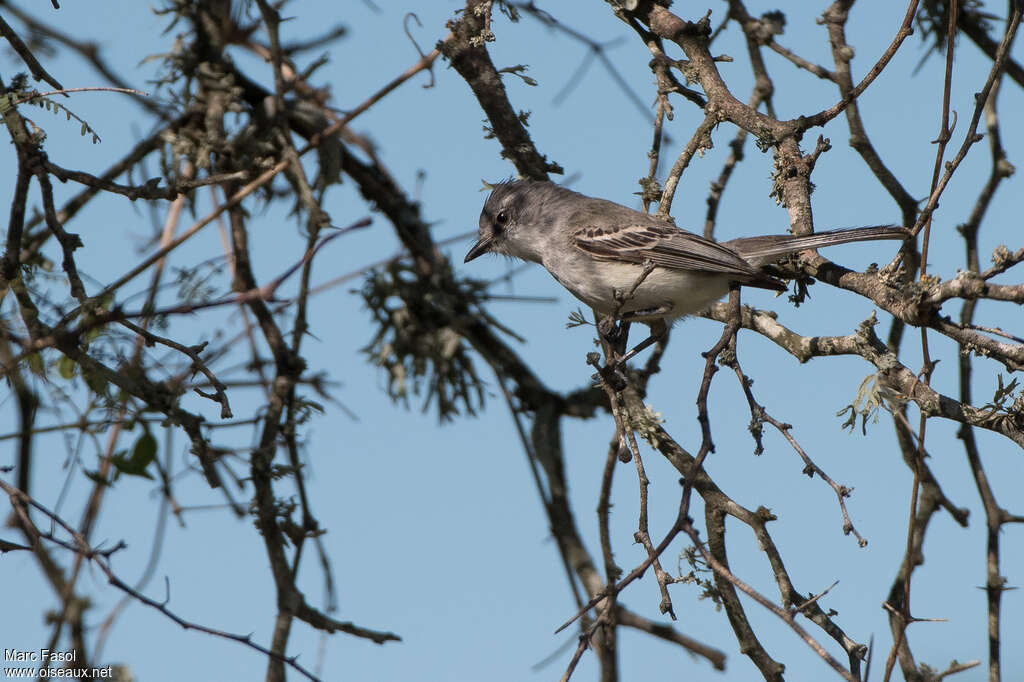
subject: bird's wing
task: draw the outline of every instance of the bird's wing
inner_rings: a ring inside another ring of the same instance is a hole
[[[650,260],[654,265],[666,268],[724,275],[739,283],[779,290],[784,290],[784,285],[751,265],[735,251],[723,245],[667,224],[659,224],[652,221],[648,223],[621,224],[612,229],[590,226],[581,227],[574,232],[572,242],[578,249],[599,260],[642,264]]]

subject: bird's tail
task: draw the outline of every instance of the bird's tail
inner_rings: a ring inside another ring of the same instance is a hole
[[[839,229],[802,236],[794,235],[772,235],[736,239],[723,243],[737,252],[752,265],[767,265],[780,257],[808,249],[813,249],[851,242],[881,240],[905,240],[911,237],[911,231],[903,227],[891,225]]]

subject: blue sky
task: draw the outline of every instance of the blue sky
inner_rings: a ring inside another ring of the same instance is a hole
[[[359,353],[373,334],[354,281],[313,299],[309,364],[340,382],[334,394],[358,419],[331,405],[306,431],[311,498],[323,526],[339,590],[339,619],[400,634],[402,643],[379,646],[338,634],[327,639],[297,623],[288,651],[329,680],[548,680],[560,677],[575,645],[575,633],[551,634],[575,610],[517,435],[492,376],[486,412],[439,426],[434,413],[394,406],[384,393],[386,377]],[[776,418],[795,424],[794,436],[832,478],[855,489],[847,505],[867,548],[841,533],[842,520],[830,488],[801,474],[802,464],[779,435],[767,433],[765,455],[754,457],[745,404],[732,376],[719,375],[710,401],[717,450],[705,466],[722,488],[746,508],[769,507],[779,518],[770,527],[798,589],[814,593],[840,582],[823,601],[851,637],[880,644],[871,677],[879,679],[890,635],[882,604],[902,554],[911,481],[885,416],[864,435],[842,431],[837,415],[873,368],[858,358],[827,358],[802,365],[753,333],[740,333],[741,358],[759,399]],[[491,57],[499,67],[527,64],[537,87],[504,77],[515,108],[532,111],[530,132],[541,153],[562,165],[578,191],[636,206],[637,179],[646,174],[651,123],[595,63],[561,103],[555,101],[587,54],[585,47],[525,17],[515,26],[496,14]],[[401,185],[416,193],[438,241],[474,231],[483,199],[480,185],[515,173],[482,130],[484,115],[456,72],[438,60],[432,89],[421,74],[354,121]],[[929,463],[951,500],[972,510],[967,530],[940,514],[932,524],[913,587],[916,616],[949,620],[912,626],[909,639],[917,659],[942,669],[954,658],[984,662],[957,680],[985,680],[984,518],[953,424],[934,420],[928,426]],[[248,519],[237,519],[223,509],[195,510],[167,524],[155,578],[145,590],[159,600],[169,579],[171,609],[187,619],[270,642],[274,590],[261,541]],[[932,58],[914,75],[924,50],[914,35],[860,102],[865,125],[888,165],[916,198],[927,195],[934,157],[941,61]],[[297,19],[283,25],[286,38],[301,38],[340,21],[351,29],[320,72],[340,110],[351,109],[419,58],[402,30],[404,8],[309,1],[290,6]],[[182,630],[154,610],[132,603],[112,629],[101,659],[128,664],[139,681],[252,679],[264,675],[265,659],[232,642]],[[530,267],[496,292],[556,298],[550,303],[495,301],[489,310],[526,340],[516,348],[550,387],[569,391],[589,382],[592,329],[565,329],[566,316],[579,305],[540,268]],[[686,584],[672,587],[679,630],[727,652],[725,674],[662,643],[624,630],[620,645],[622,679],[754,680],[757,671],[738,651],[725,617]],[[168,50],[174,38],[145,3],[65,4],[58,12],[39,2],[32,9],[64,31],[101,42],[105,55],[134,86],[147,91],[156,66],[141,59]],[[148,129],[142,110],[121,95],[87,92],[68,102],[104,139],[94,147],[73,125],[40,110],[29,115],[48,131],[47,151],[59,165],[99,173]],[[822,131],[834,144],[815,169],[814,211],[818,229],[899,221],[899,212],[848,146],[846,122],[839,118]],[[720,324],[698,319],[680,322],[648,400],[681,445],[695,450],[700,441],[694,406],[705,351],[720,335]],[[146,207],[106,198],[85,211],[70,227],[84,236],[79,267],[103,283],[140,258],[151,220]],[[109,494],[94,540],[129,543],[112,565],[130,583],[150,558],[159,499],[147,480],[122,480]],[[719,239],[786,231],[788,216],[769,196],[772,159],[749,144],[719,211]],[[0,556],[0,577],[6,585],[0,647],[40,649],[48,636],[43,614],[57,604],[27,553]],[[574,512],[592,551],[598,551],[595,506],[612,420],[604,416],[563,425]],[[601,43],[626,35],[607,54],[646,106],[654,99],[648,52],[601,3],[576,1],[547,6],[560,19]],[[850,334],[873,310],[864,299],[818,285],[798,310],[767,292],[748,292],[744,302],[777,310],[781,321],[802,334]],[[987,145],[977,144],[947,191],[935,219],[931,272],[950,278],[963,261],[955,226],[965,220],[989,168]],[[335,241],[318,256],[313,279],[323,282],[395,253],[397,241],[379,213],[370,228]],[[270,280],[302,255],[295,222],[281,211],[269,211],[252,218],[256,277]],[[690,166],[677,193],[673,212],[680,227],[701,230],[709,181],[718,174],[735,130],[724,124],[713,134],[716,147]],[[892,38],[905,9],[886,3],[856,4],[846,33],[856,50],[854,77],[862,76]],[[837,99],[835,88],[766,53],[780,118],[824,109]],[[747,611],[764,644],[793,680],[822,679],[827,667],[771,614],[748,602]],[[612,534],[619,564],[629,570],[644,558],[632,541],[638,507],[632,464],[616,477]],[[981,234],[983,264],[998,243],[1019,247],[1021,174],[1003,184]],[[997,498],[1013,512],[1021,481],[1020,450],[1007,440],[977,433]],[[952,143],[958,146],[989,64],[967,40],[960,42],[952,104],[961,118]],[[678,503],[677,474],[648,451],[652,534],[659,537],[673,521]],[[747,528],[730,524],[730,562],[744,580],[776,598],[769,567]],[[39,440],[34,486],[42,502],[52,505],[66,473],[67,443],[57,437]],[[1003,598],[1004,679],[1024,678],[1024,652],[1010,644],[1024,636],[1024,596],[1011,590]],[[780,42],[815,62],[830,64],[827,35],[812,15],[793,15]],[[737,59],[719,66],[736,97],[746,100],[752,84],[741,38],[732,26],[714,49]],[[215,310],[175,323],[178,336],[193,343],[239,327],[238,318]],[[411,31],[425,51],[441,38],[458,2],[435,2],[418,10],[422,26]],[[1021,90],[1008,84],[1000,99],[1005,146],[1019,166]],[[330,194],[326,206],[335,225],[346,225],[369,213],[349,180]],[[461,273],[478,278],[500,278],[512,266],[498,257],[461,264],[471,236],[446,248]],[[79,582],[94,601],[92,623],[97,626],[122,596],[91,568]],[[853,268],[889,261],[895,248],[884,243],[841,247],[827,255]],[[59,55],[43,62],[66,87],[104,85],[101,75]],[[665,158],[672,159],[702,116],[693,105],[677,99]],[[956,396],[956,348],[932,334],[933,355],[943,358],[932,381],[941,392]],[[1015,586],[1024,568],[1024,528],[1003,530],[1003,572]],[[657,588],[650,576],[621,596],[628,607],[659,621]],[[173,265],[186,266],[221,253],[213,227],[177,252]],[[179,502],[197,506],[223,502],[197,475],[178,481]],[[979,306],[979,319],[1020,335],[1019,309],[988,302]],[[979,359],[974,384],[979,404],[991,397],[999,368]],[[322,603],[322,580],[315,562],[307,559],[300,583],[313,604]],[[76,519],[89,488],[76,474],[61,511]],[[904,346],[904,363],[915,369],[921,360],[913,332]],[[573,679],[595,680],[598,667],[587,654]],[[259,402],[241,391],[231,398],[237,417]],[[8,399],[0,408],[4,434],[13,430],[14,408]],[[179,433],[172,445],[181,471],[188,446]],[[0,443],[0,466],[15,460],[13,441]],[[266,67],[248,59],[248,73],[268,83]],[[663,557],[669,571],[684,545],[676,542]],[[197,194],[197,215],[209,211],[209,194]],[[0,185],[12,186],[13,151]],[[78,191],[74,186],[57,186],[58,202]],[[712,23],[724,18],[725,3],[713,3]],[[84,467],[95,467],[90,444],[82,450]],[[532,666],[568,646],[539,672]],[[751,15],[776,6],[750,2]],[[187,407],[216,414],[196,398]],[[7,73],[20,69],[7,54]]]

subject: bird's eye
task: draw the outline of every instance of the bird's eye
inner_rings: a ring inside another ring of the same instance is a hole
[[[495,225],[499,227],[503,227],[507,225],[509,221],[509,215],[507,211],[501,210],[495,217]]]

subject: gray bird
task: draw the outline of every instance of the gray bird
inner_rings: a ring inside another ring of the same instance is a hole
[[[465,257],[466,263],[489,251],[542,264],[555,279],[580,300],[602,315],[652,324],[652,339],[664,331],[664,322],[700,311],[726,294],[732,284],[782,291],[788,286],[765,272],[762,267],[798,251],[857,241],[907,239],[911,233],[902,227],[884,226],[844,229],[803,236],[779,235],[742,238],[719,243],[684,230],[649,215],[609,201],[586,196],[549,182],[516,180],[495,184],[480,214],[478,240]]]

